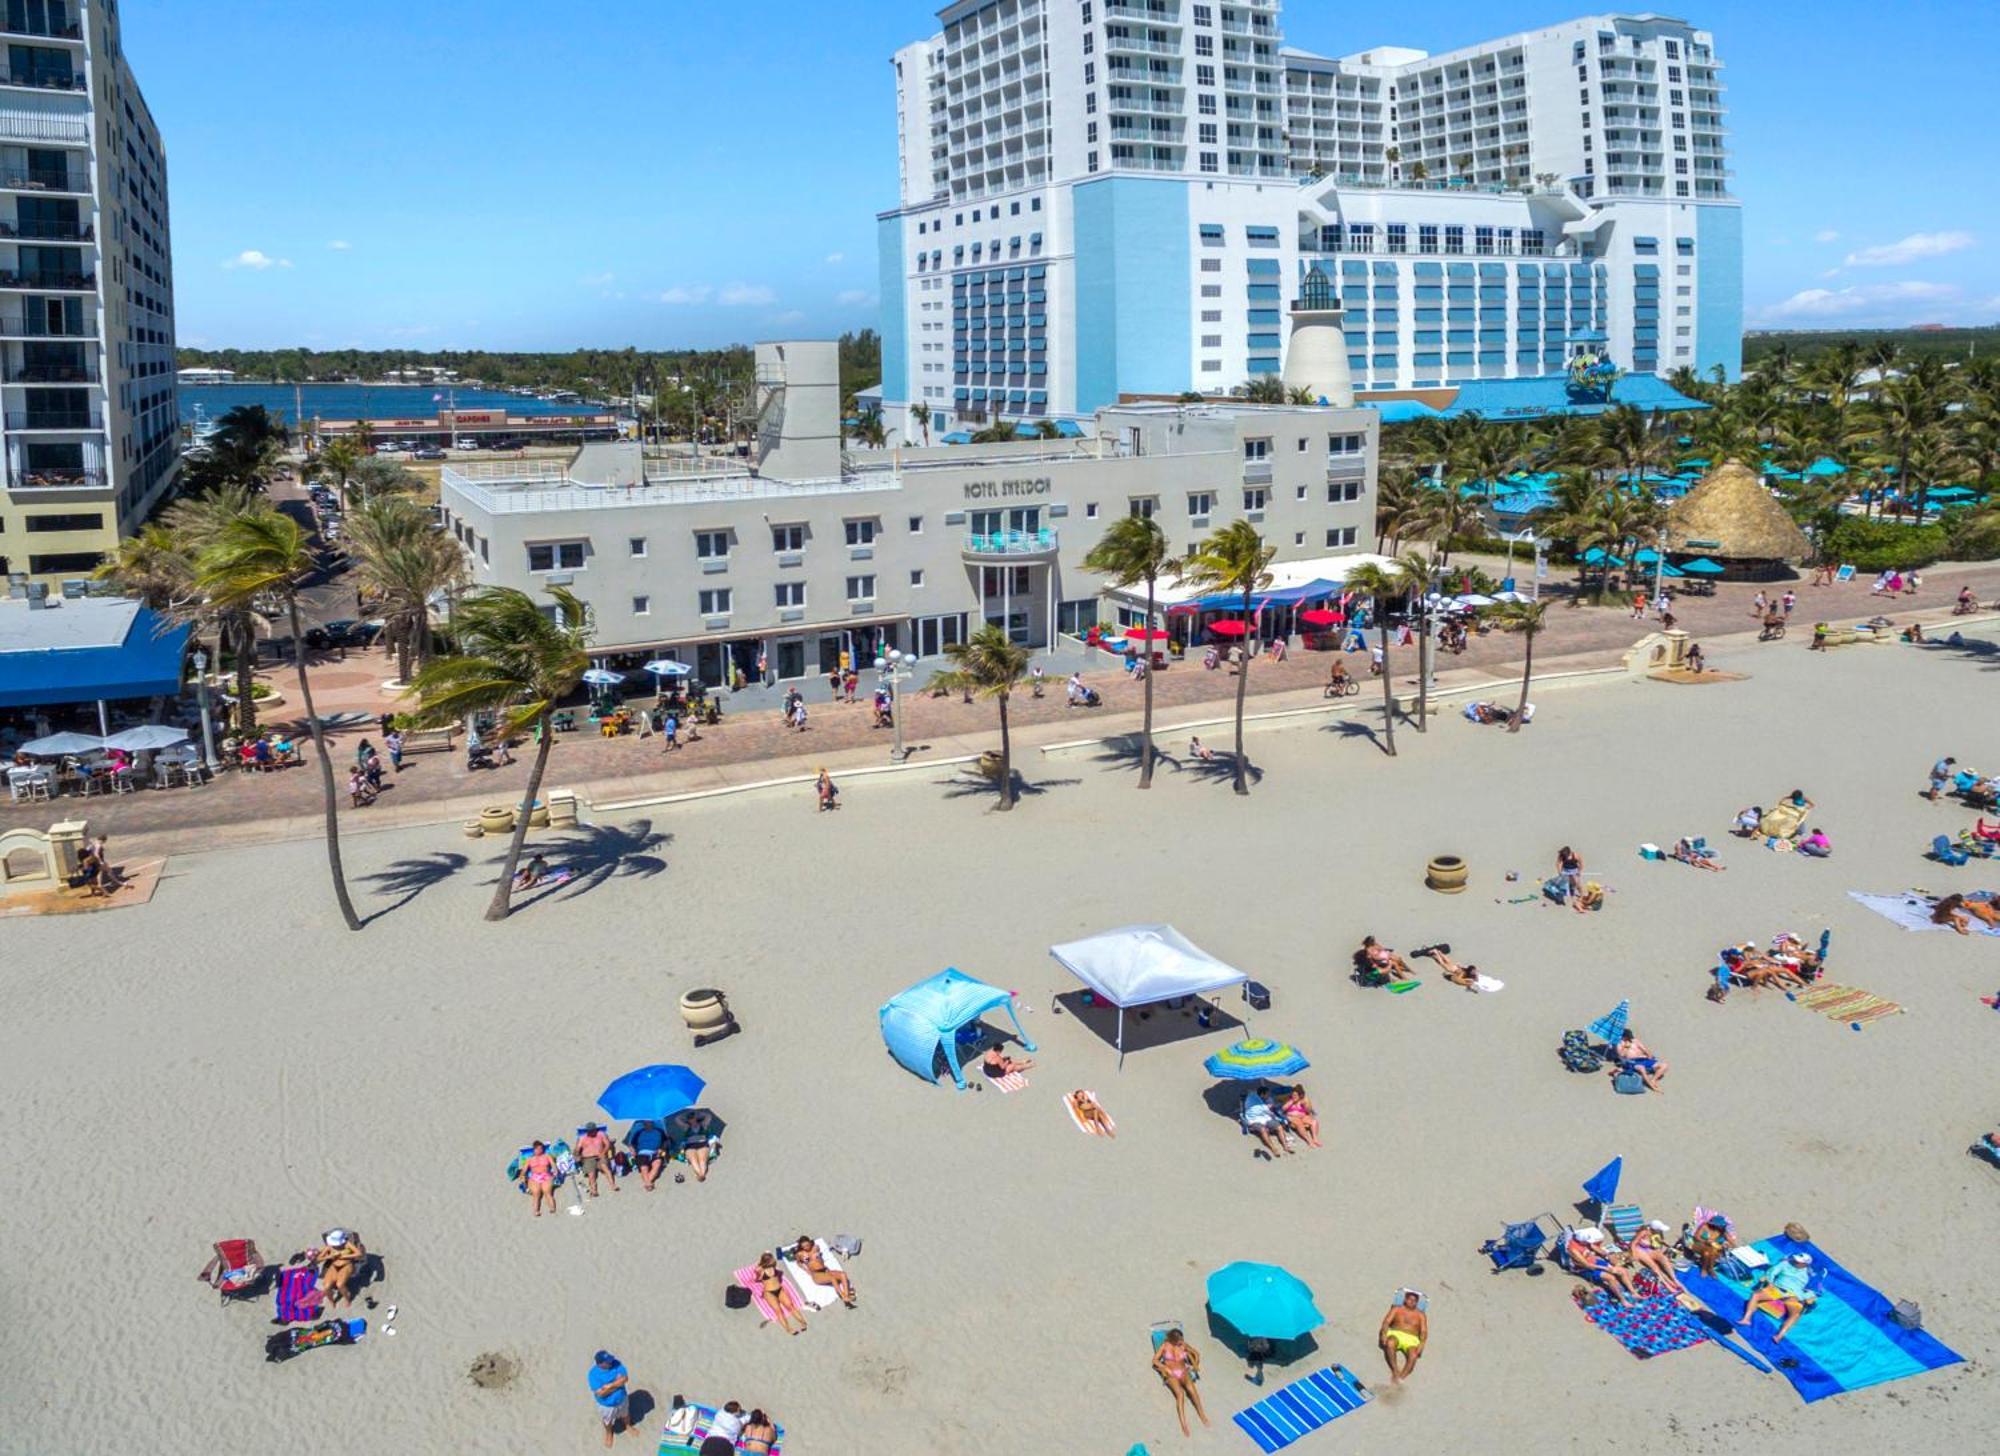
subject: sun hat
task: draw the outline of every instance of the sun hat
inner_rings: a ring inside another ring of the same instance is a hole
[[[1601,1243],[1605,1236],[1602,1230],[1594,1227],[1587,1226],[1577,1230],[1576,1237],[1581,1241],[1591,1244]]]
[[[1801,1251],[1791,1255],[1791,1262],[1803,1266],[1809,1266],[1812,1262],[1812,1256],[1808,1253]]]
[[[1661,1220],[1656,1219],[1649,1221],[1648,1227],[1662,1233],[1669,1232],[1669,1225]]]

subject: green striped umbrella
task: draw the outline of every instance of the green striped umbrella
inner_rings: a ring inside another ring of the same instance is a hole
[[[1254,1080],[1295,1074],[1310,1065],[1306,1057],[1289,1044],[1260,1038],[1247,1038],[1205,1059],[1204,1066],[1211,1075],[1229,1080]]]

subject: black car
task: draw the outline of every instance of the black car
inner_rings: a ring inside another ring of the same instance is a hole
[[[341,619],[308,630],[305,637],[308,647],[320,650],[331,648],[359,648],[369,646],[382,631],[383,623]]]

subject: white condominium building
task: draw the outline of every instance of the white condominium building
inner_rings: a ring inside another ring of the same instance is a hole
[[[168,183],[162,140],[121,49],[118,12],[112,0],[0,0],[0,278],[0,567],[15,590],[31,579],[51,586],[85,577],[168,493],[178,468]]]
[[[1209,4],[1172,0],[963,0],[938,12],[939,32],[896,53],[901,204],[879,217],[885,416],[909,440],[988,420],[1078,417],[1125,398],[1224,393],[1284,368],[1284,306],[1316,265],[1337,287],[1354,387],[1365,392],[1447,389],[1470,381],[1556,374],[1575,352],[1603,352],[1628,372],[1738,371],[1741,329],[1740,209],[1728,190],[1714,41],[1685,22],[1651,15],[1596,15],[1435,56],[1385,47],[1335,59],[1286,48],[1276,1]]]

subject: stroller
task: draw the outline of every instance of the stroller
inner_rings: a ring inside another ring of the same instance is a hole
[[[270,1270],[253,1241],[248,1239],[229,1239],[214,1243],[212,1257],[197,1275],[198,1279],[213,1286],[223,1302],[257,1297],[263,1292]]]
[[[1562,1227],[1553,1214],[1545,1213],[1524,1221],[1505,1225],[1501,1235],[1482,1244],[1479,1251],[1491,1259],[1495,1273],[1515,1268],[1527,1268],[1533,1273],[1546,1249],[1556,1244],[1562,1236]],[[1554,1227],[1555,1232],[1544,1232],[1543,1220]]]

